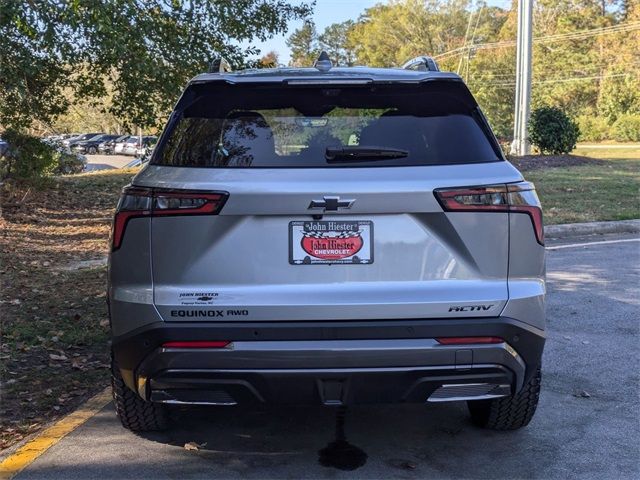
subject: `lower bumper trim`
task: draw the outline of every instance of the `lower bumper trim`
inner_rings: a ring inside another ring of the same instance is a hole
[[[445,384],[431,394],[427,401],[430,402],[442,402],[472,400],[481,400],[505,397],[511,395],[511,389],[509,385],[505,384],[477,383],[470,383],[466,384]]]
[[[462,371],[452,365],[437,367],[414,367],[335,369],[328,370],[306,369],[234,370],[166,370],[155,375],[148,384],[149,400],[160,403],[206,405],[233,405],[241,403],[313,404],[322,404],[332,406],[373,403],[424,403],[428,401],[445,401],[487,398],[509,395],[515,382],[515,373],[500,365],[481,365]]]

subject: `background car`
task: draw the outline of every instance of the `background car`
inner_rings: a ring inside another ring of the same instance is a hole
[[[62,146],[68,147],[70,143],[80,137],[83,134],[77,133],[73,133],[71,134],[64,134],[59,142]]]
[[[144,155],[146,150],[157,142],[157,136],[131,136],[127,141],[124,146],[122,153],[125,155],[137,156]]]
[[[109,155],[114,153],[115,144],[119,142],[123,142],[131,136],[127,134],[128,135],[115,135],[114,138],[108,140],[102,141],[98,144],[98,153]]]
[[[79,153],[94,154],[98,153],[98,147],[101,143],[119,138],[119,135],[113,134],[102,134],[81,142],[75,143],[73,149]]]
[[[96,133],[88,133],[82,134],[78,136],[63,140],[62,142],[63,146],[68,146],[66,147],[73,148],[77,144],[84,141],[88,140],[100,135],[103,135],[103,133],[98,132]]]
[[[2,157],[8,149],[9,147],[8,143],[1,138],[0,139],[0,157]]]
[[[124,136],[126,137],[122,137],[116,141],[113,147],[113,154],[123,154],[123,152],[125,145],[129,139],[133,138],[133,136]]]

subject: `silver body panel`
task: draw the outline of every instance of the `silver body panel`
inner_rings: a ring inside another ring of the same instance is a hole
[[[134,185],[142,186],[229,192],[230,197],[220,215],[212,216],[133,219],[122,248],[111,259],[128,258],[132,249],[144,257],[114,262],[146,269],[145,282],[131,275],[126,282],[111,282],[114,301],[156,306],[158,315],[168,321],[194,321],[192,317],[172,316],[171,312],[186,307],[197,310],[222,309],[225,320],[316,320],[495,316],[501,314],[507,304],[510,312],[518,309],[518,303],[540,307],[544,288],[540,255],[533,257],[525,252],[544,250],[535,240],[528,216],[490,213],[444,213],[432,193],[435,188],[480,184],[509,183],[523,179],[507,161],[476,165],[335,169],[203,169],[148,166],[135,177]],[[329,265],[297,266],[287,263],[289,221],[310,219],[309,200],[329,194],[357,199],[350,209],[325,215],[323,219],[371,220],[374,224],[375,262],[371,265]],[[511,236],[515,238],[523,251],[511,265],[515,273],[508,283],[508,263]],[[215,293],[215,299],[195,305],[187,295],[195,292]],[[529,315],[531,323],[541,328],[538,311]],[[137,251],[142,244],[148,245],[152,256],[147,264],[149,251]],[[483,306],[479,310],[466,308],[450,311],[455,307]],[[515,296],[509,302],[509,284]]]

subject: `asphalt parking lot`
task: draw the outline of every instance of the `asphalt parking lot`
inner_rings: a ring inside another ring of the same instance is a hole
[[[515,432],[487,432],[470,425],[464,403],[415,405],[351,407],[346,416],[345,439],[366,454],[365,464],[348,472],[320,464],[318,452],[334,440],[335,412],[322,407],[188,409],[176,412],[175,426],[170,432],[137,436],[121,428],[110,404],[38,458],[16,478],[22,479],[153,478],[157,479],[224,478],[438,478],[638,478],[640,474],[639,410],[640,356],[639,328],[640,240],[631,236],[608,236],[572,240],[563,244],[552,244],[548,252],[548,338],[543,367],[543,391],[537,415],[528,428]],[[183,448],[188,441],[200,445],[196,451]]]
[[[121,168],[130,162],[134,160],[134,156],[116,155],[101,155],[98,154],[94,155],[86,155],[87,161],[86,171],[91,172],[91,171],[106,170],[118,168]]]

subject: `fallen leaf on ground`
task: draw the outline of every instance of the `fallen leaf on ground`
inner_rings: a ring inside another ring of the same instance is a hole
[[[63,360],[67,360],[68,358],[64,355],[49,354],[49,358],[52,360],[58,360],[62,361]]]
[[[206,446],[206,442],[202,444],[199,444],[195,442],[187,442],[186,444],[185,442],[184,449],[187,450],[198,450],[202,447]]]

